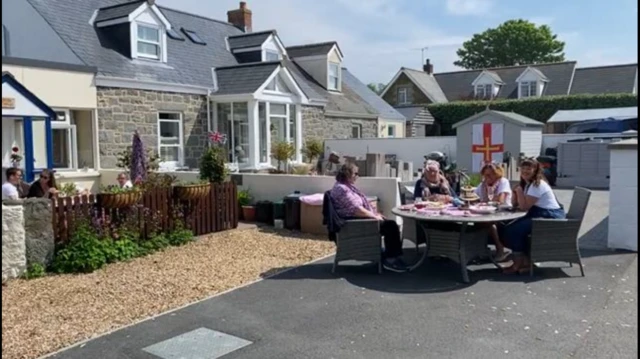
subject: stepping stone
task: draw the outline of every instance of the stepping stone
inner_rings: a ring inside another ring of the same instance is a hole
[[[220,332],[206,328],[199,328],[194,330],[144,348],[142,350],[163,359],[216,359],[253,343],[250,341]]]

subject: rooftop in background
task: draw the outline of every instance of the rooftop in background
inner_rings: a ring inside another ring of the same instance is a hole
[[[606,108],[596,109],[574,110],[558,110],[546,123],[566,123],[579,122],[591,120],[596,120],[608,118],[624,118],[637,117],[638,112],[636,107],[622,107],[618,108]]]
[[[343,83],[353,90],[360,97],[379,112],[381,118],[389,120],[399,120],[404,121],[405,117],[385,101],[345,68],[342,68],[342,77]]]

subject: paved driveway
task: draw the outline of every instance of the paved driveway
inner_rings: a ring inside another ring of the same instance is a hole
[[[568,358],[633,358],[637,350],[637,255],[597,250],[605,243],[602,234],[606,232],[607,192],[595,192],[588,213],[584,232],[587,249],[583,251],[587,277],[579,277],[579,268],[544,268],[536,278],[503,276],[490,266],[472,267],[471,284],[459,284],[459,272],[453,263],[439,261],[430,263],[416,272],[405,274],[385,273],[377,276],[373,267],[357,265],[344,267],[337,278],[330,274],[330,259],[298,268],[260,282],[116,332],[58,354],[55,358],[182,358],[186,359],[241,358],[279,359],[352,358]],[[559,190],[558,199],[568,205],[571,194]]]

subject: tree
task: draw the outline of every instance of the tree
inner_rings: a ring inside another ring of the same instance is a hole
[[[374,84],[376,83],[369,83],[367,86],[374,92],[379,95],[383,92],[386,86],[385,84],[380,83]]]
[[[560,62],[565,60],[564,51],[565,43],[557,39],[557,35],[553,34],[549,26],[545,25],[538,26],[526,20],[519,19],[517,20],[509,20],[495,28],[491,28],[481,33],[475,35],[468,41],[464,42],[461,48],[457,50],[459,60],[454,62],[454,65],[469,69],[478,69],[540,63]]]

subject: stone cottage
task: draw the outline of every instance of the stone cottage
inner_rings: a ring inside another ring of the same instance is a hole
[[[343,54],[336,42],[285,47],[275,30],[252,32],[252,12],[243,1],[238,8],[228,11],[228,23],[159,6],[152,0],[125,1],[121,0],[26,0],[35,8],[69,47],[85,64],[96,68],[98,145],[99,168],[115,168],[118,154],[130,144],[133,131],[138,130],[147,146],[158,150],[163,168],[195,168],[212,132],[218,131],[225,135],[230,163],[242,170],[258,170],[272,166],[271,145],[277,141],[288,141],[295,144],[297,162],[302,160],[301,149],[306,137],[328,138],[377,137],[380,111],[363,99],[342,80],[347,72],[342,66]]]

